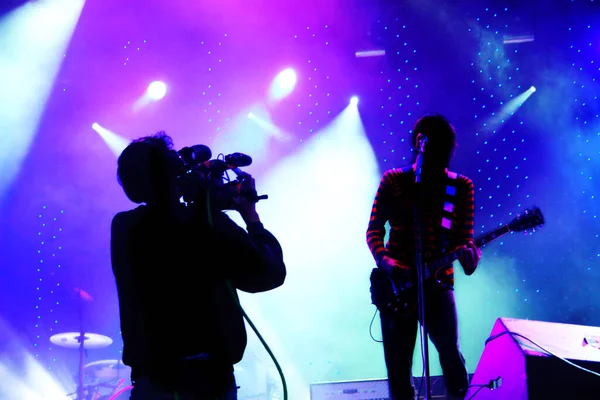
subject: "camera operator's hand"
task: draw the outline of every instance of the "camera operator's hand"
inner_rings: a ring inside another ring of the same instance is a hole
[[[255,181],[253,177],[250,174],[244,173],[244,175],[240,175],[241,180],[240,191],[240,195],[233,199],[233,204],[235,208],[240,214],[246,223],[248,224],[252,222],[260,222],[260,218],[256,210],[256,202],[248,199],[256,196]]]

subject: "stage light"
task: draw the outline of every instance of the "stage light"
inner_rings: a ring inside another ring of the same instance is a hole
[[[166,84],[160,81],[154,81],[148,86],[147,93],[149,97],[153,100],[159,100],[163,98],[166,94],[167,89]]]
[[[100,126],[98,123],[94,122],[92,125],[92,129],[96,131],[98,131],[98,130]]]
[[[287,68],[278,74],[276,78],[276,82],[280,89],[284,92],[291,92],[295,85],[297,80],[297,76],[295,71],[291,68]]]
[[[295,71],[291,68],[287,68],[279,73],[272,82],[270,89],[270,96],[271,100],[280,100],[288,95],[292,92],[296,85],[297,79],[297,75]]]
[[[365,51],[356,51],[355,54],[356,57],[359,58],[376,57],[385,56],[385,50],[369,50]]]
[[[535,86],[531,86],[530,89],[532,92],[536,92],[536,90]]]
[[[350,101],[350,104],[355,105],[357,105],[359,100],[357,96],[353,96]]]

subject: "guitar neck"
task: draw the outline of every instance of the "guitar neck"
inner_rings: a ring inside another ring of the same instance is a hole
[[[506,234],[510,232],[510,229],[508,225],[505,225],[478,237],[475,239],[474,244],[479,248],[480,248]]]
[[[504,235],[510,232],[510,229],[508,225],[498,228],[478,237],[474,240],[474,244],[479,248],[480,248]],[[458,249],[447,253],[440,259],[428,264],[429,270],[436,270],[453,262],[457,260],[461,255],[463,249]]]

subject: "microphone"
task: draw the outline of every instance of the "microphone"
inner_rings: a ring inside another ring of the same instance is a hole
[[[181,148],[178,153],[183,160],[188,164],[195,166],[199,164],[203,163],[207,161],[212,157],[212,153],[209,147],[205,145],[199,144],[188,147]]]
[[[424,135],[420,133],[417,136],[418,143],[417,150],[418,152],[416,161],[415,180],[416,183],[421,183],[421,178],[423,161],[423,157],[425,150],[425,145],[429,139]]]
[[[418,143],[418,147],[417,149],[420,153],[424,153],[425,149],[425,145],[428,141],[428,137],[420,133],[417,136]]]
[[[235,167],[244,167],[248,166],[252,164],[252,158],[249,156],[245,154],[235,152],[237,153],[230,154],[225,156],[225,161],[226,163]]]

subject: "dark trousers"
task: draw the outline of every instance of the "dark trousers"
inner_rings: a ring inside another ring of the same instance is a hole
[[[153,368],[147,368],[143,371],[136,369],[134,376],[132,369],[133,388],[129,399],[133,400],[237,400],[237,387],[232,365],[201,358],[196,359],[176,361],[165,363],[166,369],[160,363]]]
[[[154,382],[146,377],[142,377],[136,380],[130,396],[130,400],[225,400],[237,400],[237,388],[234,381],[229,388],[222,389],[216,389],[210,379],[205,379],[198,377],[192,384],[174,389],[168,389]]]
[[[429,337],[439,353],[439,358],[445,380],[448,395],[460,399],[464,398],[468,385],[468,373],[465,360],[460,350],[458,334],[457,314],[453,289],[432,288],[426,285],[425,296],[425,318]],[[385,360],[387,369],[391,400],[414,400],[416,396],[412,371],[412,364],[418,329],[418,306],[413,311],[404,317],[395,317],[389,314],[381,313],[382,332]]]

